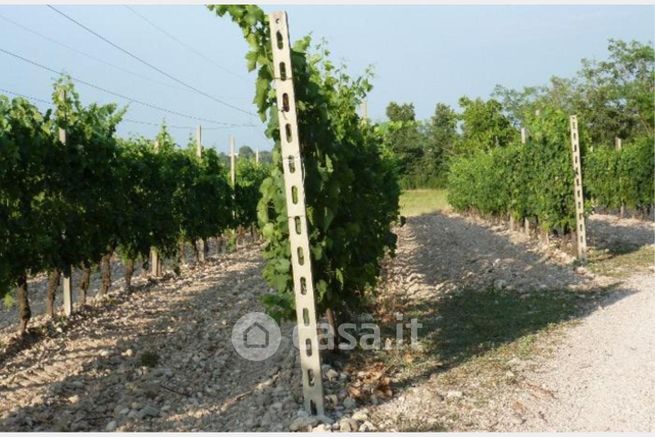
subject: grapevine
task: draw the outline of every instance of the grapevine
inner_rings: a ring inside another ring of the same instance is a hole
[[[351,79],[343,67],[338,67],[328,60],[329,51],[322,46],[310,53],[311,39],[305,36],[292,46],[293,79],[295,84],[310,236],[310,244],[318,310],[336,309],[342,312],[356,309],[364,300],[364,293],[373,288],[380,271],[380,263],[385,254],[394,249],[396,238],[390,227],[398,215],[399,186],[391,162],[383,156],[379,146],[381,139],[372,127],[362,123],[356,112],[357,106],[371,89],[369,72],[362,78]],[[267,261],[263,276],[278,293],[265,296],[264,301],[270,313],[279,318],[292,318],[294,309],[288,227],[283,185],[282,158],[280,152],[279,137],[267,16],[257,6],[208,6],[220,16],[227,14],[239,25],[249,46],[246,58],[249,71],[257,70],[256,92],[254,100],[261,118],[268,121],[267,136],[277,142],[273,151],[273,168],[270,175],[261,185],[262,198],[259,203],[258,218],[266,244],[263,254]]]

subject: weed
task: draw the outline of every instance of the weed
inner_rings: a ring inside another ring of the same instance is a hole
[[[160,357],[155,351],[146,350],[141,354],[139,359],[140,365],[146,367],[151,368],[156,367],[159,362]]]

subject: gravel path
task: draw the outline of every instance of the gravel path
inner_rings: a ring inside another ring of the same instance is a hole
[[[29,347],[11,346],[15,335],[6,312],[0,321],[0,377],[0,429],[8,431],[180,431],[393,430],[642,431],[655,431],[655,278],[652,273],[631,276],[614,296],[555,341],[558,350],[545,360],[536,355],[532,361],[504,358],[499,375],[475,366],[476,355],[445,357],[448,361],[412,374],[412,357],[399,356],[404,362],[392,370],[372,355],[374,363],[334,361],[324,365],[327,416],[321,420],[303,417],[298,356],[290,341],[291,324],[282,325],[283,343],[274,358],[258,363],[240,358],[231,346],[231,327],[244,313],[264,310],[258,298],[270,291],[260,276],[263,265],[259,247],[252,245],[234,253],[213,257],[202,267],[186,266],[180,276],[151,282],[144,274],[135,279],[135,292],[126,294],[119,280],[105,299],[94,301],[67,321],[49,322],[45,316],[36,316]],[[398,256],[387,263],[378,298],[389,314],[411,307],[441,308],[459,295],[495,288],[515,296],[518,303],[541,293],[586,293],[613,281],[571,266],[571,256],[480,220],[447,213],[412,217],[399,232]],[[599,249],[630,246],[630,250],[652,243],[653,224],[594,215],[588,224],[592,245]],[[44,278],[34,278],[36,301],[42,301]],[[144,353],[153,352],[158,359],[154,366],[141,366]],[[526,332],[516,331],[503,341],[519,340]],[[447,334],[436,329],[433,333],[437,339]]]
[[[405,382],[392,400],[367,409],[380,430],[436,431],[655,431],[655,274],[650,273],[636,273],[618,285],[616,291],[604,299],[574,326],[560,329],[555,337],[545,333],[540,338],[542,352],[528,358],[504,354],[482,355],[478,363],[473,355],[444,370],[441,364],[430,366],[419,375],[403,366],[393,380]],[[387,276],[381,296],[386,301],[387,311],[402,311],[417,305],[438,309],[455,296],[495,287],[521,298],[540,293],[569,293],[582,296],[586,293],[617,282],[614,278],[599,276],[572,265],[573,258],[550,244],[546,246],[483,220],[450,213],[440,213],[411,218],[399,232],[398,256],[387,265]],[[588,223],[591,246],[598,250],[632,250],[653,244],[654,228],[652,223],[603,215],[593,215]],[[483,316],[473,312],[467,317]]]
[[[519,396],[520,400],[526,408],[525,422],[511,430],[516,431],[558,431],[615,432],[623,431],[642,432],[655,432],[655,274],[634,275],[623,285],[636,292],[615,302],[606,302],[602,310],[596,311],[568,332],[564,341],[553,358],[547,361],[540,371],[528,376],[536,383],[545,387],[556,397],[547,401],[533,397]]]
[[[0,429],[7,431],[84,431],[95,430],[146,431],[169,430],[183,431],[200,430],[227,431],[256,429],[285,430],[299,408],[299,385],[295,351],[289,342],[284,342],[274,357],[262,362],[247,361],[238,356],[231,345],[231,329],[237,319],[247,312],[264,310],[258,298],[269,291],[261,277],[262,261],[258,247],[252,246],[210,261],[200,268],[184,269],[181,276],[139,286],[130,294],[114,289],[104,301],[93,300],[89,308],[75,313],[69,322],[35,323],[34,344],[27,348],[0,347]],[[155,362],[143,367],[144,353],[155,354]],[[282,330],[288,334],[290,326],[286,325]],[[5,341],[11,331],[5,330]]]
[[[536,371],[526,375],[528,379],[552,392],[555,399],[549,399],[523,395],[516,398],[526,407],[525,422],[511,429],[518,431],[583,431],[607,432],[614,431],[655,432],[655,283],[654,264],[648,273],[634,272],[621,282],[621,287],[629,293],[615,293],[603,301],[598,310],[592,313],[579,324],[569,330],[554,356]],[[653,223],[607,215],[594,215],[589,221],[591,245],[607,248],[633,249],[654,243],[655,236]]]

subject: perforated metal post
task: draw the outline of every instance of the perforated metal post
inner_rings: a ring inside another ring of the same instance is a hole
[[[235,139],[233,135],[230,135],[229,139],[230,145],[230,177],[232,189],[232,195],[233,207],[232,214],[234,219],[238,218],[237,217],[236,208],[237,208],[236,199],[236,164],[235,143]],[[239,237],[241,225],[237,225],[235,231],[235,248],[238,249],[239,247]]]
[[[524,228],[524,232],[529,235],[530,231],[530,223],[528,217],[524,217],[524,225],[523,223]],[[521,142],[524,146],[525,145],[527,141],[527,132],[526,128],[521,128]],[[538,112],[537,110],[537,114],[538,116]]]
[[[622,139],[618,137],[615,137],[615,147],[617,151],[620,151],[622,148]],[[622,219],[625,215],[625,205],[623,202],[620,207],[620,216]]]
[[[63,304],[64,314],[67,316],[71,316],[73,308],[72,287],[71,275],[72,269],[67,272],[66,271],[62,272]],[[59,139],[61,143],[65,145],[67,140],[66,130],[59,128]],[[65,99],[65,93],[64,96]]]
[[[201,125],[198,125],[196,129],[196,154],[198,158],[202,158],[203,149],[202,142],[202,129]]]
[[[570,117],[570,124],[573,168],[574,172],[574,189],[576,216],[577,253],[578,259],[584,263],[586,260],[586,233],[584,213],[584,207],[582,177],[577,118],[578,117],[574,115]]]
[[[155,247],[151,247],[150,254],[150,259],[151,275],[155,277],[161,276],[162,270],[161,259],[157,250]],[[155,140],[154,145],[154,149],[156,153],[159,152],[159,144],[158,140]]]
[[[202,128],[200,124],[196,130],[196,154],[199,159],[202,159],[203,150],[202,141]],[[205,262],[205,244],[204,240],[200,239],[196,242],[196,246],[198,254],[198,259],[201,263]]]
[[[236,181],[236,165],[235,144],[235,140],[234,136],[230,136],[230,165],[231,171],[230,169],[232,187],[235,187]]]
[[[306,214],[302,158],[300,154],[295,96],[290,53],[287,14],[283,12],[276,12],[269,15],[277,99],[277,103],[286,198],[288,217],[296,311],[297,315],[298,335],[303,384],[304,404],[307,411],[312,414],[323,414],[323,395],[320,357],[316,321],[316,314]]]

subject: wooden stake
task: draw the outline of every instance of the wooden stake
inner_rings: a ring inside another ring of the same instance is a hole
[[[151,247],[150,255],[151,273],[152,276],[157,277],[161,276],[161,260],[158,253],[157,249],[155,247]]]
[[[522,127],[520,133],[521,131],[521,142],[522,144],[526,144],[527,140],[527,133],[526,128]]]
[[[257,146],[255,158],[256,159],[256,163],[259,164],[260,160],[259,153],[259,149]]]
[[[324,411],[321,366],[316,320],[316,313],[306,213],[302,158],[299,143],[294,84],[291,76],[292,68],[290,53],[287,14],[283,12],[276,12],[269,15],[271,37],[273,54],[281,148],[289,229],[297,322],[303,385],[304,404],[307,413],[322,415]]]
[[[364,99],[361,104],[362,110],[362,120],[364,123],[368,123],[368,108],[367,99]]]
[[[582,262],[586,262],[586,233],[584,211],[584,203],[582,179],[581,165],[577,116],[573,115],[570,118],[570,128],[573,166],[574,174],[574,191],[576,214],[576,223],[577,251],[578,259]]]
[[[63,278],[62,282],[63,288],[63,304],[64,314],[68,316],[72,315],[73,305],[71,275],[72,269],[64,269],[63,274]],[[67,136],[65,130],[59,127],[59,139],[61,143],[65,145],[67,141]],[[65,92],[64,97],[65,99]]]

